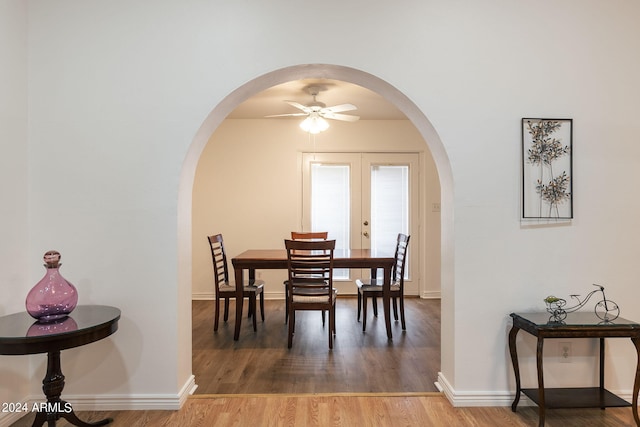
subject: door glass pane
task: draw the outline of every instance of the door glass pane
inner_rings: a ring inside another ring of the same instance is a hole
[[[371,249],[394,254],[398,233],[409,234],[409,165],[371,165]],[[410,271],[407,260],[405,275]]]
[[[328,231],[330,239],[336,239],[336,249],[348,249],[350,240],[350,165],[341,165],[313,163],[311,167],[311,231]],[[335,269],[334,274],[334,279],[348,279],[348,269]]]

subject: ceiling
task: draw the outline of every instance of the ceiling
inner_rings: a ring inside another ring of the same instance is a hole
[[[321,90],[316,100],[330,106],[348,103],[355,105],[358,110],[346,112],[344,114],[357,115],[362,120],[406,120],[407,118],[402,112],[380,95],[370,90],[360,86],[342,81],[325,79],[303,79],[305,80],[292,81],[272,87],[253,96],[239,105],[229,114],[228,119],[261,119],[268,115],[295,113],[301,112],[284,101],[294,101],[305,105],[313,101],[312,96],[304,89],[310,86],[319,86]],[[292,119],[290,117],[272,118],[273,120],[282,119]],[[300,120],[298,116],[292,118]]]

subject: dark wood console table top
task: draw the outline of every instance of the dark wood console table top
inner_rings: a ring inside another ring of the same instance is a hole
[[[640,419],[638,413],[638,393],[640,389],[640,324],[619,317],[611,322],[606,322],[597,317],[594,312],[570,312],[565,319],[555,323],[551,314],[546,312],[534,313],[510,313],[514,323],[509,334],[509,348],[516,380],[516,393],[512,408],[515,413],[522,392],[539,406],[539,426],[545,426],[545,409],[550,408],[584,408],[593,407],[597,408],[631,406],[636,425],[640,427]],[[579,388],[545,388],[543,370],[543,344],[545,338],[600,338],[599,377],[599,386]],[[633,389],[632,404],[605,389],[604,380],[605,338],[630,338],[636,349],[638,356]],[[522,389],[521,384],[516,345],[516,336],[521,329],[537,337],[537,349],[536,353],[538,384],[538,388]]]
[[[120,310],[114,307],[97,305],[80,305],[68,317],[49,323],[39,323],[26,312],[17,313],[0,317],[0,355],[19,355],[48,353],[47,373],[43,381],[43,392],[47,398],[46,411],[38,411],[33,426],[42,426],[46,420],[49,427],[54,427],[58,418],[63,418],[77,426],[98,426],[110,423],[112,419],[108,418],[94,423],[88,423],[78,419],[68,403],[60,399],[64,384],[64,376],[61,371],[60,356],[61,350],[82,346],[102,339],[116,332],[120,315]]]

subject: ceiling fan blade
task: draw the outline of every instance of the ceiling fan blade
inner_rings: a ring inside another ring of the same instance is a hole
[[[264,116],[265,118],[284,117],[293,117],[306,116],[309,114],[305,113],[287,113],[289,114],[284,114],[270,115]]]
[[[357,107],[351,104],[342,104],[340,105],[339,105],[323,108],[324,111],[327,111],[332,113],[336,113],[355,110],[357,109]]]
[[[311,110],[306,106],[294,101],[284,101],[290,105],[303,111],[308,114]]]
[[[345,121],[353,122],[359,120],[359,116],[350,115],[342,114],[335,114],[331,112],[324,112],[320,115],[325,118],[330,119]]]

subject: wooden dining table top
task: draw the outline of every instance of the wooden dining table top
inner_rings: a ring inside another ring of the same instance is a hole
[[[373,275],[377,268],[384,268],[383,295],[383,308],[385,316],[385,323],[388,340],[392,339],[390,316],[390,278],[392,269],[395,263],[395,256],[386,252],[369,249],[335,249],[333,263],[333,268],[366,269],[371,269]],[[285,248],[280,249],[249,249],[232,258],[236,283],[236,318],[234,340],[238,341],[242,319],[243,295],[243,270],[249,270],[249,280],[255,279],[255,270],[264,269],[288,269],[287,252]]]
[[[392,265],[395,261],[394,255],[386,252],[369,249],[336,249],[334,252],[334,268],[381,268]],[[249,249],[232,258],[232,263],[235,267],[244,268],[267,269],[287,269],[287,254],[286,249]]]

